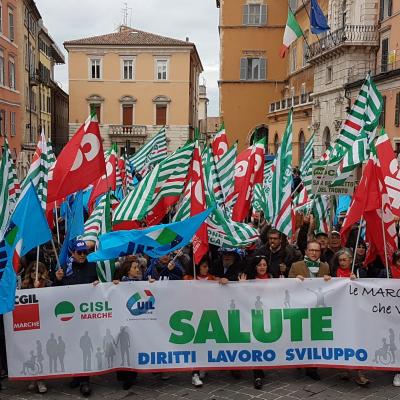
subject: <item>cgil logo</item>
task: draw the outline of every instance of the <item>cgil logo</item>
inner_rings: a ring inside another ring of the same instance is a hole
[[[78,311],[81,319],[103,319],[112,318],[112,308],[108,301],[99,301],[97,302],[83,302],[79,304]],[[61,321],[64,322],[70,321],[73,318],[76,311],[75,305],[68,301],[62,301],[56,305],[54,312],[56,317]]]
[[[143,299],[139,292],[137,292],[129,298],[126,305],[129,312],[134,316],[138,316],[143,314],[152,313],[152,310],[154,310],[155,298],[150,290],[144,290],[145,297]]]

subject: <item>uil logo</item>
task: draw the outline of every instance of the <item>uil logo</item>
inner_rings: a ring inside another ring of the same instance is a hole
[[[155,306],[155,298],[150,290],[144,290],[144,296],[137,292],[129,298],[126,305],[129,312],[134,316],[138,316],[144,314],[150,314],[155,309],[154,304]]]

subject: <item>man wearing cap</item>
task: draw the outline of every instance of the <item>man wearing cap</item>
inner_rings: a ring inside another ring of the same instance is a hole
[[[242,250],[234,248],[220,248],[218,252],[219,252],[220,256],[216,263],[214,263],[211,273],[216,277],[220,278],[220,283],[223,284],[227,283],[229,281],[238,281],[239,275],[242,271],[243,267],[242,260],[244,253]]]
[[[73,246],[72,251],[72,255],[67,263],[66,267],[58,269],[55,274],[56,280],[55,285],[60,286],[65,285],[88,284],[95,283],[98,279],[96,269],[96,263],[88,262],[87,259],[88,248],[85,242],[78,240]],[[80,387],[80,391],[84,397],[88,397],[91,393],[91,389],[89,377],[74,377],[70,384],[71,389],[72,388]]]

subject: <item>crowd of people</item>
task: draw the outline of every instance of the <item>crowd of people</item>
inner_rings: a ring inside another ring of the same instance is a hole
[[[290,243],[282,233],[268,225],[259,213],[252,217],[252,225],[259,229],[259,240],[247,249],[235,248],[220,248],[210,245],[208,253],[195,267],[192,258],[192,250],[190,245],[176,252],[154,259],[150,258],[144,254],[134,254],[123,257],[119,260],[113,281],[116,285],[126,281],[184,280],[217,281],[222,285],[235,281],[240,282],[250,280],[265,280],[279,278],[293,278],[302,281],[306,278],[322,278],[327,281],[333,277],[348,279],[386,277],[386,266],[378,257],[371,263],[364,265],[368,246],[361,237],[357,242],[358,226],[350,233],[346,246],[342,246],[339,226],[328,232],[314,232],[314,222],[312,216],[303,216],[296,233],[296,239]],[[82,284],[99,284],[95,264],[87,261],[87,255],[92,249],[92,244],[77,240],[71,248],[71,256],[62,268],[56,268],[56,259],[51,254],[51,248],[45,245],[40,252],[40,263],[36,262],[36,250],[21,259],[20,285],[21,289]],[[89,396],[92,390],[89,376],[78,376],[71,381],[69,386],[79,388],[83,396]],[[3,319],[0,323],[0,373],[2,378],[7,377],[7,367],[5,351]],[[129,389],[135,382],[138,373],[131,371],[119,371],[116,378],[122,382],[123,389]],[[396,251],[393,256],[390,272],[391,278],[400,278],[400,252]],[[370,381],[360,370],[353,374],[348,371],[345,376],[362,386],[368,385]],[[253,384],[256,389],[261,389],[265,377],[262,369],[253,370]],[[44,393],[48,390],[46,384],[42,379],[30,382],[29,389]],[[204,371],[192,371],[192,384],[197,387],[203,386]],[[319,380],[320,376],[316,368],[305,368],[305,375],[314,380]],[[393,384],[400,387],[400,374],[395,374]],[[240,373],[236,370],[232,370],[232,375],[240,380]],[[168,379],[168,374],[162,373],[160,379]]]

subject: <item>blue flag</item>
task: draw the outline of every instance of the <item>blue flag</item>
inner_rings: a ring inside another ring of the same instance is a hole
[[[99,250],[88,255],[88,261],[103,261],[117,258],[120,256],[138,253],[144,253],[154,258],[158,258],[185,246],[189,243],[194,235],[202,224],[213,210],[213,208],[211,208],[183,221],[153,226],[142,230],[118,231],[107,233],[99,237]]]
[[[76,195],[67,221],[67,229],[62,248],[59,257],[60,265],[66,265],[69,254],[69,250],[72,243],[76,238],[84,233],[84,222],[83,199],[83,192],[79,191]]]
[[[31,182],[19,200],[10,219],[10,223],[2,241],[0,243],[0,314],[14,310],[14,305],[16,285],[16,275],[14,270],[18,267],[19,258],[23,256],[36,247],[49,241],[53,238],[47,223],[44,213],[34,187]]]
[[[330,28],[328,24],[327,20],[319,5],[317,0],[311,0],[311,18],[310,22],[311,28],[311,32],[315,34],[319,34],[329,30]]]

